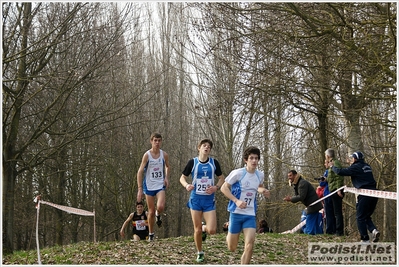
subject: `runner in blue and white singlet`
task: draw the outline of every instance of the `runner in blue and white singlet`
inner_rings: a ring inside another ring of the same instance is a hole
[[[197,147],[198,151],[198,156],[190,159],[184,169],[180,178],[180,182],[186,191],[190,192],[190,197],[187,203],[187,206],[190,210],[194,228],[194,240],[197,251],[197,262],[204,262],[204,253],[202,250],[202,241],[206,239],[206,234],[215,234],[217,229],[216,210],[215,193],[224,182],[224,177],[219,162],[215,159],[209,156],[214,143],[209,139],[201,139]],[[191,174],[191,182],[187,181]],[[203,219],[205,220],[205,225],[202,225]],[[217,176],[217,181],[214,180]]]
[[[140,166],[137,172],[137,184],[138,188],[137,197],[137,202],[141,202],[145,194],[146,202],[148,209],[148,224],[149,232],[148,241],[154,241],[155,237],[154,232],[154,225],[155,221],[159,228],[162,224],[161,215],[165,209],[166,199],[166,195],[165,191],[169,185],[169,177],[170,173],[169,156],[165,151],[161,150],[162,136],[160,133],[152,133],[150,139],[151,145],[151,149],[145,152],[142,158]]]
[[[150,151],[146,152],[148,156],[148,161],[146,166],[144,170],[144,180],[143,184],[144,188],[144,193],[147,194],[147,191],[156,191],[164,188],[165,168],[165,161],[163,156],[163,152],[164,151],[160,150],[160,156],[156,159],[154,159],[151,155]]]
[[[198,156],[192,160],[194,160],[193,168],[191,174],[193,180],[192,184],[194,185],[195,189],[191,191],[191,198],[196,197],[196,195],[206,196],[210,196],[214,197],[214,193],[209,194],[206,191],[207,188],[215,185],[214,179],[216,167],[213,158],[208,158],[207,162],[203,163],[199,161]]]
[[[227,210],[230,212],[228,231],[226,238],[227,246],[229,250],[234,252],[236,250],[241,232],[244,234],[244,251],[241,257],[241,264],[249,264],[252,256],[256,233],[256,228],[257,194],[262,195],[268,199],[270,196],[270,191],[263,187],[264,173],[257,170],[260,159],[260,149],[251,145],[244,150],[243,157],[246,167],[233,170],[225,179],[225,181],[221,188],[221,192],[229,199]]]
[[[256,170],[253,174],[246,171],[246,168],[241,168],[232,171],[226,178],[224,182],[231,184],[231,191],[234,196],[238,199],[247,203],[245,210],[240,208],[231,200],[229,201],[227,209],[230,212],[237,214],[247,215],[251,216],[255,216],[257,207],[256,197],[258,190],[260,184],[263,184],[264,178],[264,174]]]

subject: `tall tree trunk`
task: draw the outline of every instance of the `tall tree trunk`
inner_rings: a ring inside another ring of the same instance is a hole
[[[23,3],[21,5],[23,12],[23,18],[21,30],[21,51],[17,74],[18,76],[18,84],[15,93],[16,98],[14,106],[13,116],[8,135],[3,131],[3,143],[4,147],[3,154],[3,182],[4,186],[3,201],[3,252],[8,253],[13,253],[13,238],[14,216],[14,195],[15,183],[17,175],[17,161],[20,156],[20,153],[16,147],[22,106],[23,102],[24,89],[28,83],[27,81],[26,66],[26,58],[28,39],[28,34],[31,23],[30,19],[32,4],[30,3]]]

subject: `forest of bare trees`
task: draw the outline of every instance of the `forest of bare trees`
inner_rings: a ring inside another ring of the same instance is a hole
[[[340,161],[347,167],[347,154],[361,149],[372,168],[380,190],[397,192],[396,164],[397,160],[396,101],[397,53],[396,2],[350,3],[184,2],[2,2],[3,46],[2,61],[3,91],[2,112],[3,160],[2,199],[3,253],[35,248],[36,211],[33,199],[39,194],[45,201],[95,212],[96,240],[105,241],[120,240],[119,231],[124,221],[135,206],[137,190],[136,174],[143,154],[150,146],[149,138],[152,132],[160,132],[163,137],[163,148],[170,156],[171,173],[162,228],[155,229],[157,238],[191,235],[193,230],[189,209],[185,206],[189,195],[179,183],[181,172],[189,159],[197,155],[196,145],[200,138],[211,138],[215,144],[211,155],[219,160],[225,176],[234,168],[242,166],[242,150],[249,145],[257,145],[262,151],[260,168],[265,174],[265,186],[271,190],[271,199],[260,201],[259,218],[266,218],[274,232],[282,232],[298,225],[303,206],[284,203],[282,198],[293,191],[288,185],[287,172],[294,168],[317,187],[313,178],[323,175],[324,151],[330,147],[336,149]],[[48,206],[41,206],[39,236],[40,246],[51,246],[93,240],[93,218],[69,214]],[[395,200],[380,199],[373,218],[381,232],[383,241],[396,241],[397,213]],[[344,202],[345,234],[357,234],[354,195],[347,193]],[[228,218],[226,197],[217,193],[218,232]],[[346,185],[351,186],[350,177],[345,177]]]

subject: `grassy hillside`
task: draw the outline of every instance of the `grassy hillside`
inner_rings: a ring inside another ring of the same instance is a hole
[[[197,265],[195,248],[192,236],[158,239],[153,242],[143,241],[136,242],[131,240],[110,242],[99,242],[95,243],[83,242],[60,247],[40,248],[42,264],[80,264],[89,265],[106,264],[129,265],[168,265],[172,264]],[[299,265],[308,264],[307,257],[308,242],[356,242],[356,237],[339,237],[324,235],[311,236],[302,234],[285,234],[269,233],[265,234],[257,234],[254,252],[251,263],[258,265],[264,264],[273,265]],[[231,252],[226,249],[225,238],[226,234],[222,233],[208,237],[203,244],[203,249],[205,253],[205,264],[218,265],[225,265],[240,264],[240,258],[243,251],[243,241],[242,234],[237,252]],[[3,256],[3,264],[37,264],[37,250],[30,251],[18,251],[11,255]]]

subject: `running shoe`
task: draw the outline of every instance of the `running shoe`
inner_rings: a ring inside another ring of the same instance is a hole
[[[202,241],[205,241],[207,236],[207,234],[205,230],[204,232],[205,228],[204,230],[205,222],[202,222],[202,231],[203,229],[202,234]]]
[[[207,233],[206,232],[202,232],[202,241],[205,241],[207,236]]]
[[[156,215],[156,225],[157,223],[158,227],[161,227],[162,223],[161,216],[160,215]]]
[[[372,242],[377,242],[379,241],[380,233],[377,229],[374,229],[372,232]]]
[[[148,241],[154,241],[155,237],[154,234],[150,234],[148,238]]]
[[[203,252],[199,252],[197,255],[197,257],[196,261],[199,262],[203,262],[204,260],[204,253]]]

